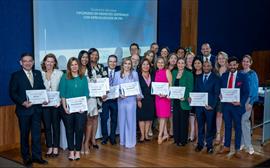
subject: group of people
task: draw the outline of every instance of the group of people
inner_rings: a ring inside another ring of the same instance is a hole
[[[160,55],[158,55],[159,47],[157,43],[152,43],[150,49],[144,53],[144,57],[140,56],[139,44],[134,43],[130,44],[130,56],[122,59],[120,67],[116,54],[108,56],[106,67],[99,63],[99,51],[93,47],[87,51],[83,50],[79,52],[78,57],[73,57],[68,60],[66,72],[59,70],[56,56],[50,53],[45,56],[41,64],[42,71],[34,70],[34,57],[29,53],[22,54],[20,61],[22,69],[12,74],[10,82],[10,96],[16,105],[16,111],[19,121],[22,158],[26,166],[30,166],[34,162],[47,165],[47,161],[42,159],[40,139],[41,120],[43,117],[47,150],[45,157],[57,157],[59,153],[60,120],[62,119],[65,126],[69,152],[68,160],[80,160],[80,154],[89,154],[90,148],[100,149],[95,139],[98,125],[98,115],[101,119],[102,146],[109,142],[113,145],[117,144],[116,137],[116,129],[119,128],[119,144],[128,148],[135,147],[137,142],[141,143],[151,140],[155,127],[158,131],[158,144],[162,144],[166,140],[173,137],[176,146],[183,146],[197,138],[197,144],[195,151],[200,152],[206,145],[208,154],[213,153],[213,144],[219,144],[224,143],[224,147],[217,153],[221,154],[230,153],[231,131],[233,125],[235,130],[235,156],[240,158],[239,151],[245,148],[250,154],[255,153],[251,143],[250,123],[249,119],[254,102],[258,100],[258,78],[256,72],[250,69],[252,62],[251,56],[245,55],[242,60],[243,70],[238,70],[239,60],[235,57],[230,57],[224,52],[219,52],[217,56],[212,55],[210,46],[207,42],[201,46],[202,56],[195,56],[191,51],[187,51],[180,46],[175,52],[170,52],[169,48],[165,47],[160,50]],[[98,78],[105,78],[109,78],[109,85],[113,86],[133,82],[138,82],[140,87],[140,94],[132,96],[125,96],[120,94],[119,98],[109,100],[107,94],[100,97],[89,97],[89,83],[96,82]],[[40,105],[34,105],[29,102],[26,95],[26,90],[35,90],[42,89],[60,92],[61,103],[53,107],[44,107]],[[178,86],[185,87],[184,97],[180,99],[171,99],[166,95],[151,95],[152,82],[164,82],[172,86]],[[72,98],[83,96],[87,97],[88,111],[80,111],[70,114],[66,99]],[[220,88],[240,88],[240,102],[224,103],[219,100],[223,97],[220,93]],[[208,92],[208,105],[201,107],[190,107],[191,99],[188,95],[192,92]],[[30,153],[28,139],[30,130],[32,141],[32,157]],[[225,136],[221,135],[221,130],[223,119],[225,124],[224,128]],[[136,134],[137,129],[141,132],[137,141]],[[108,131],[107,123],[110,117],[110,131]]]

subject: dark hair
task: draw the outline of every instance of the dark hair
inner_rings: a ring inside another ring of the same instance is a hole
[[[235,61],[238,63],[239,63],[239,61],[237,57],[233,56],[228,58],[228,63]]]
[[[107,61],[108,62],[110,58],[115,58],[117,62],[118,60],[118,59],[116,55],[112,54],[113,55],[109,55]]]
[[[169,47],[166,46],[166,47],[161,48],[160,52],[161,51],[163,50],[161,49],[166,49],[169,54],[170,54],[170,50]]]
[[[72,73],[71,70],[71,65],[73,61],[76,61],[79,67],[78,72],[78,76],[79,74],[80,78],[82,78],[84,74],[83,73],[81,69],[81,67],[78,59],[74,57],[72,57],[68,60],[67,67],[67,72],[66,70],[67,75],[67,79],[73,79]]]
[[[98,61],[99,59],[99,51],[95,48],[91,48],[88,50],[89,60],[89,64],[90,62],[90,57],[93,52],[97,52],[98,56]]]
[[[79,64],[81,64],[81,60],[83,55],[86,54],[88,55],[88,52],[85,50],[81,50],[78,55]]]
[[[183,47],[178,47],[175,51],[176,55],[179,50],[183,50],[184,52],[184,57],[186,54],[186,49]]]
[[[136,46],[138,50],[139,49],[140,49],[138,44],[136,43],[132,43],[132,45],[131,43],[129,48],[130,50],[132,46]]]
[[[154,42],[150,44],[152,45],[150,46],[157,45],[159,44],[155,42]]]
[[[41,65],[42,70],[46,72],[46,70],[45,63],[48,58],[53,58],[55,62],[53,69],[58,69],[58,62],[55,55],[51,53],[48,54],[44,57],[42,62]]]
[[[33,61],[34,59],[34,58],[32,54],[27,52],[23,53],[22,53],[20,57],[21,61],[23,58],[23,57],[28,56],[32,57]]]
[[[149,73],[151,73],[151,61],[150,63],[149,59],[145,58],[143,58],[139,65],[141,74],[142,72],[142,65],[145,61],[148,62],[149,66]]]
[[[192,69],[195,74],[195,72],[196,70],[194,66],[195,62],[196,60],[197,62],[197,60],[201,62],[202,66],[203,64],[203,62],[200,57],[196,56],[193,60],[192,65]]]

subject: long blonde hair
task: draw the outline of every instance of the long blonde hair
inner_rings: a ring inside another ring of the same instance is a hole
[[[124,67],[123,67],[125,62],[130,61],[131,65],[130,73],[131,71],[132,73],[133,68],[131,67],[133,67],[132,63],[131,58],[124,58],[122,61],[121,66],[120,77],[123,78],[124,76]],[[130,74],[132,74],[131,72]]]
[[[228,54],[225,52],[221,51],[217,54],[215,62],[215,71],[218,72],[219,72],[220,67],[221,67],[218,62],[218,58],[220,55],[224,57],[226,61],[226,64],[228,64]]]

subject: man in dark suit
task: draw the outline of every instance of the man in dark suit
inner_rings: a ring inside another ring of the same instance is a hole
[[[105,143],[106,145],[109,138],[111,144],[113,145],[116,144],[115,136],[115,132],[117,127],[117,120],[118,114],[117,116],[118,110],[117,99],[111,99],[107,100],[105,99],[102,105],[102,112],[100,115],[101,119],[101,123],[102,135],[103,136],[101,144],[102,142],[103,146]],[[121,67],[117,66],[117,56],[113,55],[109,55],[107,63],[108,63],[108,67],[105,67],[109,80],[110,86],[112,86],[115,73],[116,72],[120,70],[120,68]],[[110,115],[110,136],[108,136],[108,133],[107,122],[109,118]]]
[[[239,88],[240,90],[240,102],[224,103],[222,103],[222,110],[223,116],[225,123],[225,139],[224,148],[219,151],[219,154],[226,154],[230,152],[231,137],[231,133],[232,125],[234,125],[235,133],[235,152],[234,156],[238,158],[242,158],[239,152],[241,139],[241,122],[242,114],[244,114],[245,110],[245,104],[248,98],[249,94],[248,83],[244,74],[237,71],[238,65],[238,59],[235,57],[230,57],[228,60],[228,64],[229,72],[224,73],[221,78],[221,88]],[[233,120],[234,124],[231,124]],[[221,94],[221,98],[222,100],[222,96]]]
[[[195,149],[196,153],[202,150],[204,146],[204,141],[206,141],[207,151],[208,155],[213,153],[213,147],[212,145],[215,134],[215,121],[216,117],[214,108],[215,109],[219,95],[220,89],[220,83],[219,78],[215,73],[211,72],[212,70],[212,65],[210,61],[205,61],[203,64],[203,74],[199,76],[197,81],[195,85],[195,92],[204,92],[208,93],[208,103],[209,104],[204,107],[196,107],[196,112],[198,124],[198,143],[196,148]],[[205,124],[207,129],[205,133],[205,131]]]
[[[212,66],[214,67],[215,65],[216,58],[215,56],[211,54],[211,49],[210,44],[206,43],[204,43],[203,45],[202,43],[201,50],[202,56],[201,54],[200,58],[202,62],[209,61],[211,61]]]
[[[21,55],[20,62],[22,69],[12,74],[10,82],[9,87],[10,96],[16,105],[16,113],[18,118],[20,130],[21,154],[23,159],[24,165],[28,167],[32,166],[32,162],[43,164],[47,164],[48,162],[42,159],[41,144],[40,140],[41,132],[41,114],[42,110],[40,105],[32,105],[27,99],[26,94],[26,90],[45,89],[40,71],[33,69],[34,61],[33,57],[30,53],[25,53]],[[31,143],[32,154],[32,158],[29,151],[29,132],[31,131],[32,145]]]

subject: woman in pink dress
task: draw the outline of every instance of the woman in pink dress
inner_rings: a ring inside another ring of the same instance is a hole
[[[161,144],[164,140],[169,139],[169,135],[167,131],[167,121],[171,114],[171,102],[169,98],[167,98],[167,95],[158,95],[155,97],[156,111],[157,116],[159,119],[159,127],[158,144]],[[164,58],[160,57],[159,57],[156,62],[156,67],[157,69],[155,75],[155,82],[164,82],[169,83],[170,87],[171,86],[172,76],[170,70],[166,69],[165,66],[165,62]]]

